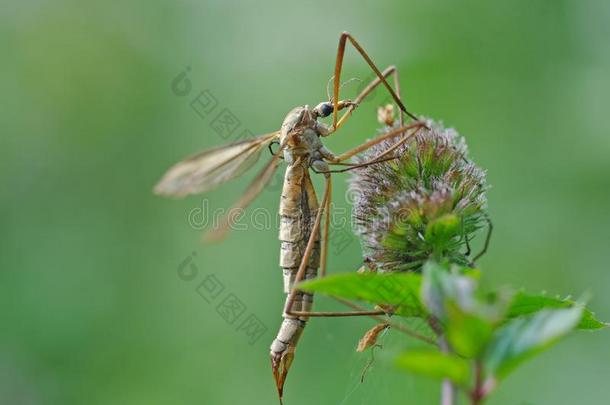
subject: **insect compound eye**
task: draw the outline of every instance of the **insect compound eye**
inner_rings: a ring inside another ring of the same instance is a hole
[[[321,107],[321,113],[323,117],[326,117],[330,115],[333,111],[333,105],[330,103],[323,103]]]
[[[320,117],[326,117],[330,115],[333,111],[333,104],[329,102],[325,102],[318,104],[314,110],[316,114]]]

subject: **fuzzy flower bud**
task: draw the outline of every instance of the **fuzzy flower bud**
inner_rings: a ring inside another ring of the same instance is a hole
[[[416,135],[395,150],[396,159],[370,165],[354,171],[349,185],[354,199],[352,223],[361,240],[366,262],[379,271],[396,271],[419,270],[424,261],[430,257],[443,258],[462,264],[469,263],[469,243],[475,232],[486,225],[486,189],[485,172],[468,159],[465,141],[455,130],[445,128],[440,124],[426,119],[427,128],[420,128]],[[372,147],[358,157],[358,163],[371,161],[395,144],[401,137],[395,137]],[[397,124],[382,128],[381,135],[397,128]],[[380,113],[380,120],[386,121],[387,115]]]

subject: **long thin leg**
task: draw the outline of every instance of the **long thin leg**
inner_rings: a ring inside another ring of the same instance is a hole
[[[381,315],[386,313],[383,311],[367,311],[345,312],[321,312],[299,311],[293,311],[292,307],[295,301],[298,291],[296,284],[303,280],[304,275],[315,244],[317,234],[319,230],[323,212],[327,206],[330,198],[331,181],[329,174],[326,177],[326,185],[321,206],[317,213],[308,242],[299,267],[295,277],[294,283],[295,287],[292,288],[286,301],[284,311],[285,315],[298,317],[302,316],[329,317],[354,316],[360,316]]]
[[[337,126],[340,127],[358,105],[381,83],[382,83],[378,76],[364,88],[354,100],[352,105],[350,105],[348,109],[341,117],[338,122]],[[396,94],[399,98],[401,97],[400,90],[400,86],[398,74],[398,69],[393,65],[388,67],[382,72],[382,76],[386,78],[392,75]],[[401,108],[399,119],[400,126],[404,126],[404,112]]]
[[[380,322],[384,322],[389,324],[391,328],[398,330],[407,335],[425,342],[435,346],[438,344],[434,339],[432,339],[407,327],[397,323],[390,322],[387,317],[383,317],[378,315],[373,315],[369,317]],[[358,311],[362,311],[364,309],[362,307],[347,300],[337,297],[332,297],[337,301]]]
[[[326,206],[324,207],[325,211],[325,220],[322,238],[320,272],[320,277],[324,277],[326,275],[329,240],[329,230],[331,218],[331,211],[332,189],[332,182],[330,176],[328,179],[328,193],[329,197],[328,197]]]
[[[298,291],[294,286],[303,279],[308,262],[313,250],[317,234],[319,230],[322,215],[327,205],[327,202],[330,197],[330,185],[331,183],[330,176],[326,176],[326,185],[321,206],[318,211],[303,256],[295,277],[292,290],[290,292],[285,304],[284,313],[288,315],[296,316],[291,311]]]
[[[333,104],[334,108],[333,115],[333,130],[335,130],[339,127],[337,106],[338,108],[340,82],[340,78],[347,39],[365,60],[371,69],[374,71],[378,78],[384,85],[391,95],[394,100],[401,110],[415,120],[418,118],[407,110],[400,98],[388,83],[384,76],[358,42],[347,32],[343,32],[340,37],[339,42],[334,75],[333,98]]]
[[[379,316],[388,314],[382,310],[363,310],[361,311],[351,311],[344,312],[336,311],[292,311],[288,314],[294,316],[305,317],[341,317],[364,316]]]
[[[401,100],[400,85],[397,66],[391,65],[385,69],[382,73],[383,77],[387,78],[390,74],[393,76],[394,88],[397,95]],[[375,78],[361,93],[354,101],[357,105],[372,91],[382,82],[379,78]],[[399,122],[401,127],[404,125],[404,111],[400,108]]]
[[[408,139],[415,135],[419,129],[426,127],[424,123],[418,121],[398,128],[371,140],[338,156],[333,162],[334,163],[340,162],[344,161],[365,150],[383,141],[400,135],[404,133],[410,129],[417,129],[410,134],[404,137],[403,139]]]
[[[390,147],[370,160],[370,161],[355,165],[346,169],[339,170],[339,172],[344,172],[382,162],[395,159],[401,156],[395,155],[388,157],[392,152],[405,143],[410,139],[417,134],[421,127],[417,127],[410,135],[404,136]]]
[[[388,161],[396,159],[401,156],[396,155],[385,157],[388,155],[399,147],[407,141],[419,131],[420,127],[418,127],[412,133],[407,136],[405,136],[391,146],[391,147],[379,154],[369,161],[358,164],[349,164],[338,162],[332,163],[338,165],[345,165],[350,167],[342,169],[331,170],[325,171],[318,171],[314,169],[316,173],[328,174],[333,173],[342,173],[350,171],[356,169],[366,167],[371,165]],[[387,138],[383,138],[384,140]]]
[[[486,235],[486,239],[485,240],[483,249],[473,258],[473,263],[475,262],[481,257],[485,254],[489,246],[493,229],[493,225],[489,217],[485,217],[485,219],[488,225],[488,231]]]
[[[381,317],[387,315],[387,312],[382,310],[367,310],[348,301],[336,298],[340,302],[353,308],[356,311],[340,312],[291,311],[298,291],[294,286],[288,297],[284,311],[286,315],[293,316],[324,317],[370,316],[374,319],[388,321]],[[329,210],[331,197],[332,185],[331,176],[326,174],[326,186],[321,206],[316,215],[309,240],[294,281],[295,285],[303,279],[304,273],[315,243],[315,238],[320,226],[322,216],[324,210]],[[434,341],[409,329],[397,324],[392,324],[392,326],[411,336],[435,345]],[[324,257],[320,266],[325,269],[326,265]],[[330,219],[330,211],[327,211],[327,223]],[[324,244],[328,242],[328,236],[326,236]],[[328,249],[327,245],[323,248],[323,252]]]
[[[348,165],[349,167],[342,169],[337,169],[325,171],[316,171],[316,173],[326,174],[337,173],[342,173],[357,169],[384,162],[397,159],[400,156],[393,156],[389,157],[383,158],[378,158],[370,161],[359,164],[352,164]],[[393,146],[399,146],[403,143],[402,140],[398,142]]]

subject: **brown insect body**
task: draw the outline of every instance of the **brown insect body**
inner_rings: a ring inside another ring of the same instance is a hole
[[[207,240],[218,240],[224,238],[236,220],[234,213],[242,211],[257,197],[271,180],[282,156],[287,164],[279,210],[281,220],[279,238],[281,242],[280,265],[283,269],[284,291],[287,295],[281,327],[271,346],[272,370],[281,403],[284,383],[293,358],[296,345],[309,317],[366,316],[378,316],[386,313],[380,310],[370,311],[356,306],[352,311],[311,312],[313,297],[294,288],[298,281],[315,278],[319,269],[322,277],[325,273],[328,248],[329,216],[332,192],[330,173],[338,173],[393,159],[392,152],[415,134],[425,124],[417,122],[403,127],[403,113],[417,121],[417,117],[407,111],[399,95],[398,73],[396,67],[388,66],[383,72],[378,69],[357,41],[348,32],[343,32],[340,36],[333,79],[332,98],[327,88],[328,99],[311,109],[307,106],[296,107],[285,117],[281,129],[258,137],[203,151],[172,166],[163,176],[153,191],[159,195],[179,197],[206,192],[240,176],[252,167],[271,144],[279,141],[280,149],[255,177],[246,190],[222,219],[218,227],[207,234]],[[336,156],[323,146],[320,137],[330,135],[339,129],[361,101],[379,85],[384,85],[400,110],[400,127]],[[352,101],[339,99],[340,79],[346,43],[351,43],[377,76]],[[345,163],[348,159],[383,141],[397,138],[395,145],[370,161],[357,164]],[[310,169],[325,176],[324,194],[319,204],[310,175]],[[332,115],[332,126],[327,126],[317,120]],[[339,170],[329,170],[329,164],[345,166]],[[395,91],[386,80],[391,75],[394,80]],[[327,217],[321,232],[322,216]],[[347,110],[341,115],[337,114],[343,109]]]
[[[311,167],[321,171],[328,171],[328,164],[322,159],[335,157],[324,147],[319,137],[329,132],[326,126],[316,120],[318,115],[306,106],[294,108],[287,116],[282,124],[279,143],[287,145],[282,154],[288,165],[285,175],[279,210],[281,220],[280,225],[279,238],[281,243],[280,266],[283,270],[284,291],[287,295],[292,291],[298,269],[302,261],[306,246],[312,234],[312,227],[320,205],[309,173]],[[271,357],[274,368],[287,371],[293,358],[296,345],[307,320],[306,316],[293,316],[283,313],[284,319],[276,338],[271,345]],[[320,233],[317,229],[313,251],[307,263],[304,279],[316,279],[320,263]],[[292,306],[293,311],[311,311],[314,295],[298,291]]]

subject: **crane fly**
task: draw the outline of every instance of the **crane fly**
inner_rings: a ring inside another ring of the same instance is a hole
[[[282,158],[287,163],[279,208],[280,220],[280,266],[283,272],[284,290],[286,297],[281,326],[270,348],[272,371],[279,397],[282,403],[284,383],[294,357],[296,346],[309,317],[372,316],[386,314],[382,311],[312,312],[313,295],[298,290],[295,286],[300,281],[316,278],[320,267],[320,277],[325,275],[328,250],[329,217],[332,183],[330,174],[350,170],[395,158],[391,153],[426,125],[407,111],[400,97],[397,68],[391,65],[381,72],[354,37],[345,32],[340,35],[333,79],[333,97],[311,108],[307,105],[294,108],[286,116],[279,130],[268,134],[201,152],[182,161],[170,168],[155,187],[155,193],[166,196],[182,197],[208,191],[243,174],[259,160],[262,152],[274,143],[280,144],[278,149],[221,222],[219,226],[208,233],[208,239],[215,240],[224,238],[235,219],[230,213],[246,208],[271,180]],[[400,110],[400,125],[394,130],[380,136],[337,156],[323,145],[321,138],[331,135],[342,126],[355,108],[381,83],[386,88]],[[339,100],[340,79],[346,45],[349,41],[377,76],[353,100]],[[370,161],[356,165],[344,161],[376,144],[397,137],[393,146]],[[323,175],[325,180],[323,197],[319,203],[311,178],[311,172]],[[318,120],[332,115],[332,125],[326,125]],[[404,125],[405,113],[414,121],[408,125]],[[344,165],[343,169],[331,170],[329,165]],[[394,89],[387,81],[393,75]],[[321,228],[322,216],[326,219]]]

